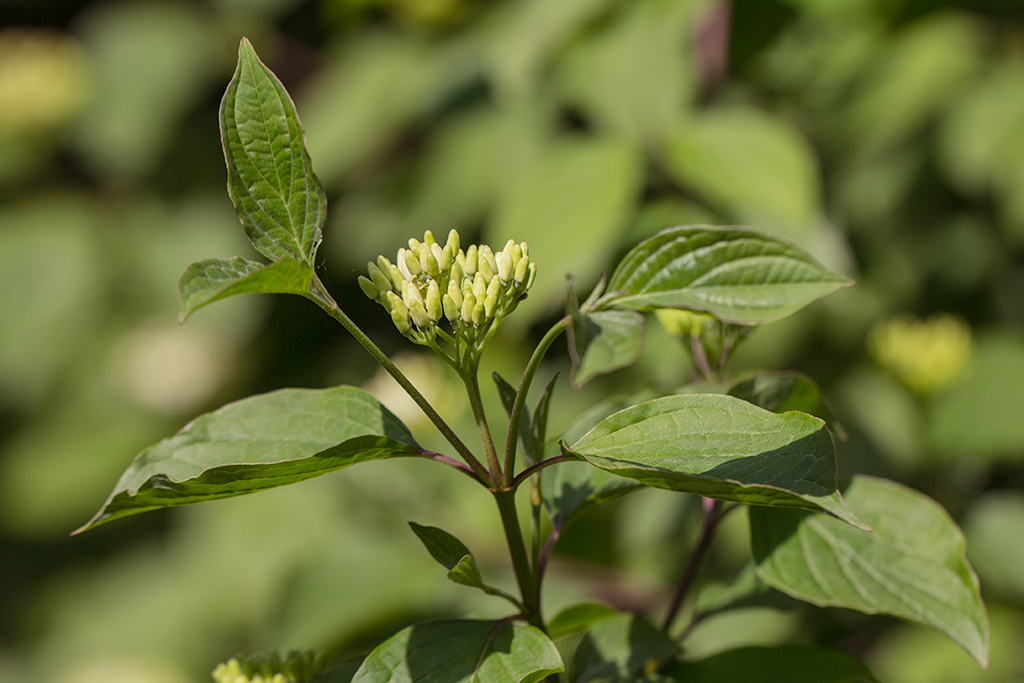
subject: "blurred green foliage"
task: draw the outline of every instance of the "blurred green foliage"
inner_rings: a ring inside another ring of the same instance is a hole
[[[213,665],[238,651],[316,646],[343,660],[420,615],[462,613],[491,618],[490,605],[444,581],[405,524],[409,518],[455,531],[484,565],[504,566],[496,515],[477,487],[418,463],[386,462],[257,496],[118,522],[84,537],[67,537],[100,503],[132,456],[200,411],[263,389],[348,383],[369,385],[410,425],[417,417],[373,371],[369,358],[300,299],[240,297],[176,325],[175,280],[190,262],[248,252],[225,192],[216,113],[241,34],[249,37],[295,96],[315,167],[332,197],[322,256],[333,294],[386,349],[400,349],[400,340],[354,285],[365,262],[429,228],[501,244],[510,237],[528,241],[540,272],[532,296],[496,342],[493,371],[520,367],[533,326],[558,313],[568,271],[588,287],[632,242],[679,223],[746,223],[790,238],[859,284],[753,335],[737,353],[740,367],[795,367],[816,378],[849,438],[840,444],[840,470],[879,473],[927,492],[960,520],[992,614],[992,665],[981,672],[952,643],[900,624],[873,625],[847,612],[757,607],[701,623],[691,641],[701,654],[788,637],[840,645],[862,655],[883,681],[1015,681],[1024,679],[1018,639],[1024,614],[1024,446],[1024,9],[1008,3],[925,0],[558,0],[215,0],[13,1],[0,5],[0,611],[0,680],[13,683],[109,681],[168,683],[206,680]],[[666,585],[695,536],[695,507],[650,490],[582,519],[563,540],[550,580],[551,612],[572,597],[637,607],[666,599]],[[652,328],[642,362],[574,393],[558,389],[552,429],[608,392],[678,386],[689,373],[687,356],[669,335]],[[445,414],[466,428],[448,376],[431,359],[409,352],[402,365]],[[727,576],[744,562],[744,520],[733,516],[708,568]],[[966,336],[887,334],[892,325],[944,314],[962,322]],[[967,353],[932,353],[934,373],[893,362],[953,342]],[[881,354],[868,340],[883,337],[896,346]],[[545,373],[567,369],[556,355]]]

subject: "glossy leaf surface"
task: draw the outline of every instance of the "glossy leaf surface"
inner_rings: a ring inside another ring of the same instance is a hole
[[[272,260],[290,257],[312,264],[326,218],[326,196],[316,176],[305,148],[304,134],[291,98],[276,76],[261,62],[247,39],[240,42],[237,68],[222,100],[220,112],[221,133],[228,173],[228,192],[249,239],[258,252]]]
[[[711,394],[691,394],[665,397],[627,408],[605,419],[566,450],[579,455],[600,469],[651,486],[755,505],[793,507],[823,511],[852,524],[863,526],[848,508],[836,488],[835,453],[831,436],[821,420],[797,411],[777,415],[730,396]]]
[[[287,389],[244,399],[197,418],[173,436],[141,452],[123,474],[103,507],[80,531],[123,516],[154,509],[227,498],[305,480],[363,461],[420,454],[421,450],[405,426],[369,393],[357,388],[344,386],[322,390]]]
[[[756,509],[750,510],[752,546],[759,576],[768,584],[799,599],[819,605],[843,607],[867,613],[885,613],[929,626],[954,640],[983,666],[988,660],[988,622],[977,579],[966,558],[964,536],[943,508],[923,494],[888,480],[858,476],[844,493],[852,510],[875,530],[868,534],[823,516],[806,515],[796,511]]]
[[[561,659],[552,641],[536,628],[516,623],[490,621],[448,620],[417,624],[401,631],[371,652],[352,680],[357,683],[536,683],[549,675],[563,670]]]
[[[707,312],[724,321],[737,324],[752,325],[773,321],[788,316],[815,300],[851,283],[850,279],[831,271],[793,244],[748,229],[699,226],[666,229],[639,244],[619,263],[608,284],[605,306],[645,311],[660,308],[679,308]]]
[[[218,300],[242,293],[281,293],[308,296],[310,281],[314,274],[308,263],[290,258],[285,258],[268,265],[236,257],[227,259],[209,259],[192,264],[183,275],[179,283],[179,297],[180,303],[179,322],[184,322],[196,309]]]

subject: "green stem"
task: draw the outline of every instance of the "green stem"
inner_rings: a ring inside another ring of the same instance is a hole
[[[695,579],[699,568],[710,546],[715,530],[723,515],[721,501],[708,498],[701,498],[703,517],[701,532],[671,599],[669,607],[663,621],[662,630],[667,633],[671,627],[678,613],[684,598]]]
[[[490,480],[495,488],[501,487],[503,481],[502,474],[490,430],[487,421],[479,386],[477,368],[475,362],[461,372],[461,374],[469,397],[472,410],[478,429],[490,473]]]
[[[544,622],[541,614],[539,584],[529,561],[515,505],[515,492],[511,490],[499,490],[493,492],[500,514],[505,533],[516,578],[521,592],[524,609],[524,616],[530,624],[544,630]]]
[[[318,305],[329,315],[341,324],[398,383],[414,401],[462,458],[482,480],[489,480],[488,471],[424,397],[388,357],[340,308],[330,295],[320,280],[314,276],[310,284],[310,299]]]
[[[546,352],[551,345],[569,324],[568,316],[563,318],[553,325],[538,344],[523,373],[518,391],[511,410],[506,445],[504,474],[506,487],[512,487],[519,430],[526,402],[526,398],[533,379]]]

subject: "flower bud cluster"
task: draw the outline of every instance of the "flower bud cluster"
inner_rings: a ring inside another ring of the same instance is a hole
[[[425,232],[423,241],[411,238],[408,247],[399,249],[394,263],[382,256],[368,266],[368,277],[360,276],[359,283],[365,294],[382,305],[389,313],[398,330],[416,343],[431,344],[439,332],[438,326],[444,318],[450,326],[456,338],[475,348],[526,295],[535,277],[536,266],[529,258],[527,244],[510,240],[501,251],[496,252],[486,245],[471,245],[462,250],[458,232],[452,229],[444,246],[436,241],[429,230]]]
[[[212,673],[213,679],[218,683],[305,683],[310,681],[322,672],[325,663],[323,655],[310,650],[290,651],[283,659],[277,653],[259,654],[246,658],[233,658],[226,662],[218,665]]]

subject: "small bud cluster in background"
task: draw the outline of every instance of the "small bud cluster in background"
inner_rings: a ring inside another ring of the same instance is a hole
[[[868,351],[876,361],[913,391],[921,395],[934,394],[953,384],[965,375],[972,355],[972,339],[970,327],[962,318],[946,314],[939,314],[923,320],[907,316],[894,318],[878,323],[870,331],[868,339]]]
[[[246,658],[233,658],[226,662],[218,665],[212,673],[213,679],[218,683],[306,683],[321,673],[324,667],[324,656],[310,650],[289,652],[283,659],[277,653],[259,654]]]
[[[511,312],[526,295],[535,277],[536,265],[529,260],[527,244],[510,240],[501,251],[496,252],[486,245],[472,245],[462,250],[458,232],[452,229],[444,246],[437,242],[429,230],[425,232],[423,241],[409,239],[409,247],[399,249],[394,263],[382,256],[368,266],[368,277],[360,276],[359,283],[365,294],[382,305],[389,313],[398,331],[416,343],[433,345],[439,335],[460,349],[460,342],[473,352],[478,352],[502,319]],[[450,336],[438,327],[443,318],[448,322],[454,336]]]

